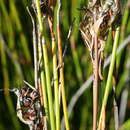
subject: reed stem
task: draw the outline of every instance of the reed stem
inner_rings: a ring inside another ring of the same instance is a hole
[[[98,128],[98,130],[101,130],[101,126],[103,115],[103,113],[106,108],[108,97],[110,92],[111,86],[112,77],[114,68],[116,57],[116,52],[118,44],[120,29],[120,28],[119,26],[116,30],[115,38],[112,52],[112,56],[110,65],[108,75],[106,86],[106,87],[105,91],[102,105],[101,110],[99,121]]]
[[[45,74],[46,78],[47,90],[48,101],[49,109],[49,114],[50,120],[51,130],[55,130],[55,126],[54,113],[53,106],[52,93],[51,84],[50,77],[50,73],[48,61],[47,46],[46,48],[45,40],[43,34],[43,28],[42,19],[40,7],[40,2],[39,0],[35,0],[37,12],[37,16],[39,25],[39,29],[42,41],[43,53],[44,60]]]
[[[95,52],[95,56],[93,68],[94,70],[93,71],[94,75],[93,88],[93,130],[96,130],[97,124],[97,119],[98,105],[98,89],[99,81],[98,68],[99,68],[98,65],[99,67],[98,62],[98,41],[96,33],[94,37]]]
[[[55,108],[56,112],[55,110],[56,114],[56,130],[60,130],[60,109],[59,94],[59,87],[58,76],[57,61],[56,48],[56,44],[55,35],[53,29],[53,19],[50,17],[48,17],[48,21],[50,29],[52,41],[52,48],[53,62],[53,72],[54,84],[55,98]]]
[[[61,5],[61,1],[60,0],[56,1],[58,2],[57,5],[58,3],[57,16],[57,29],[58,43],[58,47],[59,61],[60,71],[59,69],[60,73],[60,83],[61,87],[62,99],[63,109],[65,122],[66,130],[69,130],[70,129],[69,124],[68,117],[67,106],[66,99],[65,90],[64,75],[64,67],[63,63],[64,65],[63,61],[62,48],[61,34],[60,29],[59,20],[59,16]]]

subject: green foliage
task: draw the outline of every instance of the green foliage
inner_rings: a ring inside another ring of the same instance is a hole
[[[22,87],[23,83],[23,79],[33,85],[34,85],[34,76],[33,53],[33,49],[32,26],[30,18],[26,9],[26,5],[31,9],[31,2],[26,0],[19,1],[17,0],[0,0],[0,89],[9,88],[13,88]],[[89,77],[92,73],[92,65],[89,53],[85,46],[83,41],[79,32],[79,24],[82,18],[83,12],[76,9],[83,7],[87,5],[85,0],[70,0],[72,1],[61,0],[62,5],[60,18],[61,34],[63,46],[63,51],[66,45],[68,46],[66,55],[64,59],[64,67],[65,89],[67,101],[67,105],[69,105],[71,99]],[[70,127],[71,130],[92,130],[92,113],[93,107],[92,92],[92,88],[89,88],[83,93],[76,103],[69,117]],[[22,124],[18,119],[16,115],[16,97],[12,93],[0,91],[0,130],[17,130],[28,129],[26,125]],[[121,99],[122,93],[125,88],[130,86],[130,81],[129,77],[130,69],[130,47],[128,46],[122,50],[120,54],[116,56],[116,66],[114,72],[116,75],[116,91],[118,106],[120,112]],[[54,80],[52,76],[55,71],[52,71],[53,65],[51,40],[51,36],[49,28],[46,19],[43,28],[43,33],[45,37],[46,43],[46,49],[48,57],[48,64],[46,63],[50,70],[50,75],[48,80],[49,87],[51,86],[51,82]],[[121,28],[119,39],[119,45],[121,45],[124,41],[130,34],[130,8],[127,3],[123,5],[124,7]],[[113,93],[111,91],[107,98],[108,98],[106,114],[106,124],[107,129],[114,129],[114,124],[113,117],[114,119],[113,104]],[[102,103],[102,101],[106,85],[106,80],[108,76],[108,71],[109,67],[106,67],[103,71],[104,81],[100,82],[99,101],[99,113]],[[130,127],[130,120],[128,116],[126,116],[130,114],[130,96],[128,96],[126,107],[126,111],[125,116],[123,123],[120,128],[122,130],[128,130]],[[106,44],[104,53],[105,59],[112,53],[113,41],[112,36],[110,30],[108,39],[105,44]],[[66,40],[70,25],[71,25],[74,18],[76,18],[73,28],[71,37],[70,37],[69,41]],[[55,104],[57,90],[54,90],[54,87],[51,87],[52,91],[51,97],[52,99],[51,105]],[[42,70],[43,73],[41,74],[43,81],[48,78],[48,73],[45,75],[42,75],[43,74],[45,70]],[[62,106],[61,104],[60,120],[63,116]],[[56,32],[56,17],[54,19],[54,29]],[[58,51],[56,48],[56,57]],[[54,117],[49,118],[55,118],[56,114],[55,112]],[[112,80],[108,82],[112,84]],[[56,16],[56,10],[54,15]],[[49,94],[50,89],[48,89]],[[57,37],[56,40],[57,43]]]

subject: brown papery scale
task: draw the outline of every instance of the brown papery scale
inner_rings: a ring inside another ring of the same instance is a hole
[[[117,24],[117,18],[119,18],[120,11],[119,4],[115,2],[117,1],[111,0],[106,0],[104,4],[99,2],[101,1],[99,0],[93,0],[93,2],[89,3],[88,6],[89,7],[78,9],[85,13],[84,14],[83,19],[80,24],[80,31],[85,44],[89,51],[91,58],[91,59],[93,66],[93,73],[94,77],[93,82],[93,130],[96,130],[97,128],[98,102],[98,92],[100,84],[100,80],[104,79],[103,78],[101,71],[102,66],[104,58],[103,53],[104,53],[105,43],[106,40],[108,35],[109,28],[112,27],[112,30]]]

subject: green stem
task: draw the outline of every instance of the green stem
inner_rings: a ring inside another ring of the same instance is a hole
[[[47,89],[48,98],[49,108],[49,114],[50,118],[51,130],[55,130],[55,126],[54,115],[53,105],[52,96],[51,84],[50,79],[50,73],[49,69],[48,60],[47,49],[45,43],[43,43],[43,54],[44,58],[45,72],[46,77]]]
[[[42,55],[42,48],[39,40],[38,44],[38,48],[39,60],[41,60],[40,67],[40,71],[41,85],[38,86],[41,86],[40,90],[41,88],[40,92],[41,90],[41,102],[44,107],[43,110],[43,114],[45,111],[45,115],[43,115],[47,118],[45,118],[45,122],[44,123],[46,124],[44,124],[47,129],[47,124],[49,120],[49,115],[48,111],[49,113],[47,98],[46,82],[44,67],[44,63]]]
[[[52,41],[52,48],[53,62],[53,71],[54,83],[55,97],[55,106],[56,110],[55,108],[56,112],[56,130],[60,130],[60,112],[59,97],[59,87],[58,76],[57,61],[56,48],[56,44],[55,35],[53,29],[53,23],[52,18],[48,17],[48,21],[50,29]]]
[[[61,31],[60,29],[59,20],[60,19],[59,16],[61,5],[61,1],[59,0],[57,2],[58,6],[57,13],[57,31],[58,43],[58,47],[59,61],[59,66],[61,67],[59,71],[60,71],[60,79],[61,87],[62,99],[63,109],[65,122],[66,130],[67,130],[71,129],[69,127],[68,115],[67,106],[66,100],[65,89],[64,74],[63,58],[62,53],[62,47],[61,34],[60,30]]]
[[[46,79],[47,89],[48,100],[49,108],[49,114],[50,118],[51,130],[55,130],[55,126],[54,115],[53,105],[52,96],[51,84],[50,77],[50,73],[48,61],[47,46],[46,48],[45,40],[43,34],[43,29],[42,18],[41,13],[39,0],[35,0],[37,12],[37,17],[38,19],[40,32],[42,40],[43,54],[44,58],[45,72]]]
[[[118,44],[120,29],[120,28],[119,26],[116,30],[115,38],[114,43],[113,49],[112,52],[112,56],[110,65],[108,75],[106,86],[105,92],[102,105],[100,116],[99,121],[98,130],[100,130],[101,126],[102,119],[104,110],[105,110],[108,98],[109,93],[111,88],[111,84],[113,72],[116,59],[116,52]]]
[[[56,50],[53,55],[53,68],[54,82],[55,96],[55,101],[56,115],[56,130],[60,130],[60,112],[59,97],[59,89],[58,76],[57,65],[57,61]],[[55,45],[53,44],[57,44],[52,42],[52,50],[55,49]]]
[[[41,77],[41,81],[42,91],[44,106],[45,112],[45,116],[47,117],[47,121],[49,119],[48,110],[49,112],[48,108],[47,99],[46,88],[45,79],[45,75],[43,70],[41,70],[41,75],[40,73]],[[42,66],[43,66],[43,65],[42,64]]]

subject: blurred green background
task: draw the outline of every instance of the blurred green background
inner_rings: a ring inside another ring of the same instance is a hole
[[[27,6],[31,8],[31,0],[0,0],[0,89],[5,88],[13,88],[22,87],[24,79],[30,83],[30,84],[34,85],[34,76],[33,54],[32,31],[32,25],[30,17],[26,9]],[[62,0],[61,18],[60,20],[62,41],[63,43],[63,50],[68,43],[68,48],[66,55],[64,59],[65,79],[66,92],[67,102],[69,104],[72,98],[89,77],[92,73],[92,66],[90,56],[88,50],[85,46],[81,37],[79,30],[79,24],[84,14],[77,9],[87,5],[87,0],[69,0],[71,1]],[[130,46],[129,44],[117,55],[115,71],[116,76],[116,92],[118,108],[120,114],[122,104],[124,108],[123,112],[125,112],[124,119],[122,119],[121,126],[124,130],[130,130],[130,95],[129,91],[130,83]],[[81,96],[77,101],[71,113],[69,118],[71,130],[92,130],[92,89],[91,84],[89,88],[85,90]],[[16,96],[11,93],[0,91],[0,130],[17,130],[28,129],[28,127],[21,123],[18,119],[16,115]],[[119,46],[130,34],[130,1],[124,0],[122,4],[122,17],[120,37],[119,42]],[[107,111],[106,124],[107,130],[114,130],[114,123],[113,100],[113,93],[111,93],[108,100]],[[51,75],[53,74],[52,67],[51,38],[49,28],[46,21],[45,31],[44,33],[47,45]],[[108,72],[108,66],[103,71],[104,80],[101,83],[99,93],[99,112],[104,91],[107,76]],[[106,58],[110,55],[112,50],[113,42],[111,34],[110,33],[107,41],[104,54],[105,58]],[[72,35],[67,43],[66,40],[69,28],[74,18],[76,18],[73,28]],[[61,119],[63,115],[61,111]]]

